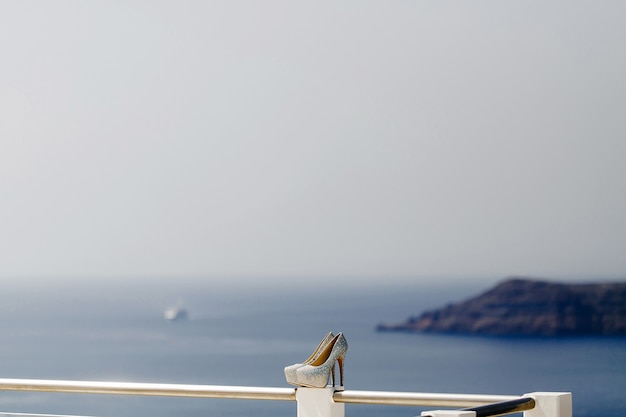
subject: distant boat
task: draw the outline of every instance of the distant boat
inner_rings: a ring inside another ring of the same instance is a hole
[[[169,307],[171,308],[167,308],[164,312],[164,318],[168,321],[176,321],[185,320],[188,318],[188,314],[187,310],[181,307]]]

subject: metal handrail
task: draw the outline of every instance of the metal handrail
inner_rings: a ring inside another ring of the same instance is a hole
[[[296,401],[296,388],[281,388],[234,386],[142,383],[116,382],[101,382],[54,380],[22,379],[0,379],[0,391],[26,391],[101,394],[213,398]],[[414,406],[473,407],[499,402],[519,399],[519,396],[462,394],[423,393],[344,390],[338,389],[333,395],[333,401],[340,403]]]
[[[224,398],[239,399],[295,401],[295,390],[287,388],[276,388],[233,386],[201,385],[175,384],[145,383],[77,381],[54,380],[16,379],[0,379],[0,390],[19,391],[54,392],[93,394],[105,394],[128,395],[187,397],[206,398]]]
[[[411,406],[431,406],[454,407],[467,407],[484,405],[496,402],[505,401],[520,398],[517,396],[495,395],[469,394],[418,393],[412,392],[358,391],[347,390],[334,392],[333,398],[335,402],[362,404],[394,405]]]
[[[0,417],[56,417],[94,417],[92,416],[67,415],[65,414],[50,414],[30,413],[8,412],[0,412]]]

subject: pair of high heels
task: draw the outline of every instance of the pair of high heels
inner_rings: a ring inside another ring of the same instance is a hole
[[[335,362],[339,363],[340,381],[340,386],[343,386],[343,367],[348,345],[343,333],[335,335],[330,331],[322,340],[309,358],[302,363],[299,363],[285,367],[285,375],[288,383],[296,386],[322,388],[328,385],[329,376],[332,376],[332,383],[335,387]]]

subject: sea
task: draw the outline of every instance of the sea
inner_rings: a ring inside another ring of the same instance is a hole
[[[345,361],[345,390],[518,395],[540,391],[573,392],[574,417],[626,417],[626,338],[589,337],[543,338],[487,337],[377,332],[377,323],[399,323],[418,313],[477,295],[494,284],[472,281],[413,283],[380,282],[365,284],[333,284],[332,279],[321,282],[312,279],[270,284],[255,282],[218,285],[211,281],[158,280],[47,282],[5,284],[0,297],[0,378],[12,378],[287,387],[282,368],[306,359],[328,331],[343,332],[350,346]],[[209,399],[1,391],[0,412],[115,417],[294,417],[297,404],[287,401]],[[346,417],[412,417],[433,408],[346,404]],[[189,319],[169,323],[163,317],[163,311],[174,304],[187,308]]]

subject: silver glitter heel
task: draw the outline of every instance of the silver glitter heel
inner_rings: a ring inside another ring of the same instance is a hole
[[[345,355],[348,349],[348,345],[343,333],[338,333],[325,347],[320,353],[318,357],[310,363],[296,369],[295,379],[291,384],[299,386],[321,388],[328,386],[329,375],[332,379],[333,386],[335,386],[335,375],[334,370],[335,362],[338,362],[340,375],[340,386],[343,386],[344,364]]]
[[[314,361],[320,354],[326,346],[334,337],[333,333],[329,332],[322,340],[310,356],[310,357],[301,363],[298,363],[285,367],[284,370],[287,382],[293,385],[298,385],[295,383],[296,373],[297,369]]]

